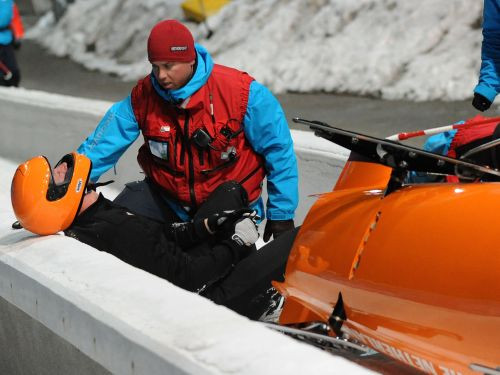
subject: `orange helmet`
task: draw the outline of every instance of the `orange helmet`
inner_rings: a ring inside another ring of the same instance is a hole
[[[27,161],[18,167],[13,178],[11,188],[11,199],[14,212],[17,219],[24,228],[36,234],[47,235],[56,233],[69,227],[76,216],[82,203],[91,168],[91,162],[86,156],[73,152],[66,155],[57,163],[56,167],[65,162],[68,166],[64,181],[58,184],[55,183],[50,164],[44,156],[38,156]]]

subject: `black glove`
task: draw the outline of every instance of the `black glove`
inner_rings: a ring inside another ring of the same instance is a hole
[[[236,222],[243,218],[249,218],[252,220],[257,220],[256,212],[251,209],[246,208],[242,209],[229,211],[223,211],[213,214],[206,218],[198,219],[193,222],[196,233],[200,238],[206,238],[211,235],[221,235],[226,234],[228,237],[234,233]]]
[[[21,39],[13,39],[12,44],[12,45],[15,50],[19,50],[21,47],[22,43]]]
[[[490,101],[482,95],[477,93],[474,93],[474,97],[472,101],[472,105],[478,110],[482,112],[489,109],[492,103],[491,101]]]
[[[263,239],[266,243],[270,240],[271,236],[275,239],[285,232],[294,229],[294,222],[292,219],[288,220],[269,220],[268,218],[265,228]]]

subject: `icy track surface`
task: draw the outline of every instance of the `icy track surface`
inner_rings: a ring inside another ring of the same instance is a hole
[[[482,0],[273,0],[233,0],[229,5],[208,20],[209,27],[215,32],[210,39],[206,40],[207,30],[204,25],[188,24],[198,42],[207,48],[216,62],[246,71],[277,93],[288,91],[307,92],[320,91],[367,95],[388,99],[431,100],[459,100],[469,98],[477,81],[480,63]],[[137,79],[149,73],[150,69],[146,56],[146,41],[150,28],[160,20],[170,18],[182,19],[181,0],[76,0],[56,26],[50,12],[27,34],[58,56],[68,56],[91,69],[115,73],[126,79]]]

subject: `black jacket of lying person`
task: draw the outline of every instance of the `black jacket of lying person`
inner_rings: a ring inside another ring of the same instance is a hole
[[[109,200],[86,187],[91,166],[89,159],[77,153],[72,153],[63,157],[53,170],[45,157],[41,156],[29,160],[18,167],[12,181],[12,203],[16,217],[25,229],[41,235],[53,234],[62,231],[67,235],[98,249],[112,254],[128,263],[165,279],[182,288],[199,293],[219,304],[224,305],[252,319],[258,318],[269,308],[271,280],[282,280],[289,252],[295,235],[294,230],[257,251],[254,244],[258,238],[253,211],[249,209],[245,190],[237,183],[232,181],[221,184],[199,210],[191,222],[166,225],[146,217],[135,214]]]

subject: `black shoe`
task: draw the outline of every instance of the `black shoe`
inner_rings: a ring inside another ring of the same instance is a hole
[[[275,323],[278,322],[279,317],[283,308],[284,301],[284,297],[274,288],[270,288],[266,293],[269,303],[267,311],[264,312],[258,320],[264,322],[271,322]]]
[[[19,221],[15,221],[12,225],[12,228],[18,230],[16,229],[21,229],[23,228]]]

